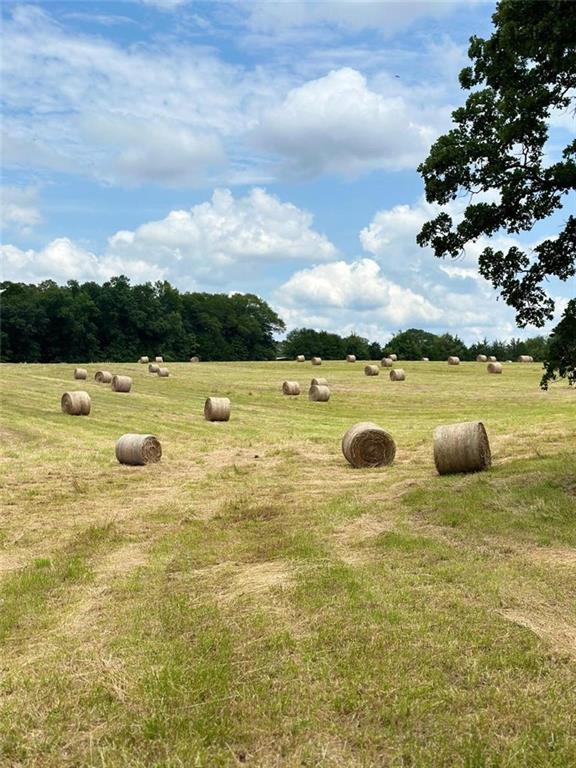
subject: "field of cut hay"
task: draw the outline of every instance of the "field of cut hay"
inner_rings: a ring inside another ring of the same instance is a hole
[[[324,362],[317,368],[307,362],[166,364],[170,377],[160,378],[142,364],[85,364],[87,380],[73,380],[74,365],[2,365],[2,499],[0,539],[0,765],[14,767],[187,768],[191,766],[385,766],[422,768],[576,766],[576,393],[564,383],[540,392],[538,364],[504,364],[501,376],[489,375],[482,363],[394,363],[406,373],[405,381],[392,382],[385,368],[376,376],[364,376],[364,363]],[[438,476],[432,456],[432,433],[438,425],[483,420],[492,448],[492,469],[476,474]],[[353,469],[342,455],[340,441],[347,428],[360,421],[374,422],[395,438],[395,463],[376,469]],[[125,433],[155,434],[162,446],[162,461],[144,466],[122,466],[115,457],[115,442]],[[92,406],[88,416],[67,416],[59,405],[64,391],[87,390]],[[230,421],[208,422],[202,414],[207,396],[231,399]],[[133,378],[130,392],[117,392],[93,379],[97,369]],[[307,399],[311,376],[327,377],[331,397],[326,403]],[[282,381],[299,381],[300,396],[283,395]]]

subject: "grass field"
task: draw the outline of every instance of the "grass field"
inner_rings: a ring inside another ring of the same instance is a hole
[[[142,766],[274,766],[521,767],[576,766],[576,393],[564,383],[539,391],[539,365],[506,365],[503,376],[488,376],[483,364],[405,363],[406,383],[391,383],[386,373],[365,378],[362,364],[324,363],[321,368],[289,362],[238,364],[170,364],[171,379],[160,379],[138,364],[90,365],[88,382],[74,382],[72,365],[2,365],[3,497],[0,537],[0,766],[136,768]],[[491,441],[494,468],[478,475],[437,476],[432,459],[432,431],[439,423],[483,419]],[[340,437],[353,422],[370,419],[391,431],[398,445],[395,465],[381,470],[353,470],[341,456]],[[154,432],[162,442],[164,459],[157,465],[130,468],[116,463],[113,444],[125,432]],[[333,392],[328,404],[281,396],[281,381],[294,378],[306,386],[313,375],[327,376]],[[90,417],[69,417],[59,411],[62,392],[85,388],[93,397]],[[210,424],[201,417],[206,395],[229,395],[233,404],[231,422]],[[92,380],[97,367],[132,375],[133,392],[121,395]]]

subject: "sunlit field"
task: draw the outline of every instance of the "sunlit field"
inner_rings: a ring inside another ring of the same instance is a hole
[[[169,363],[170,378],[161,379],[134,363],[88,365],[88,381],[73,381],[73,365],[2,365],[3,498],[0,534],[0,658],[1,672],[0,765],[56,767],[308,766],[493,767],[573,766],[576,759],[576,392],[564,382],[539,390],[540,365],[504,364],[503,375],[487,375],[485,364],[404,363],[406,382],[391,382],[385,369],[376,377],[364,377],[363,363]],[[432,431],[439,424],[482,419],[490,439],[494,466],[485,473],[438,477],[432,458]],[[343,457],[339,440],[350,425],[369,419],[391,432],[398,446],[394,465],[379,469],[353,469]],[[154,433],[163,444],[161,463],[140,467],[120,466],[114,455],[115,442],[125,432]],[[89,417],[71,417],[60,412],[62,393],[85,388],[93,400]],[[202,416],[207,395],[229,396],[233,413],[228,423],[207,423]],[[94,381],[94,373],[102,368],[134,377],[132,392],[124,395]],[[332,393],[328,403],[308,402],[307,387],[312,376],[327,377]],[[283,379],[299,380],[303,394],[293,399],[280,394]]]

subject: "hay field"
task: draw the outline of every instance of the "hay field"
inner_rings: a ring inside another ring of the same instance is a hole
[[[88,364],[89,381],[73,382],[73,365],[1,365],[3,454],[0,541],[0,766],[136,768],[147,766],[374,766],[420,767],[570,766],[576,762],[576,393],[563,383],[541,393],[539,365],[505,365],[502,376],[489,376],[484,364],[402,363],[407,381],[393,384],[384,369],[378,377],[365,377],[362,363],[276,363],[169,364],[170,378],[160,379],[138,364]],[[483,474],[438,477],[432,459],[432,431],[439,423],[483,419],[491,441],[494,467]],[[351,423],[372,420],[392,433],[397,443],[396,463],[387,469],[353,470],[342,457],[339,439]],[[156,433],[163,445],[162,462],[144,467],[119,466],[114,457],[114,441],[125,432]],[[90,417],[70,417],[59,411],[63,391],[85,388],[93,398]],[[201,416],[206,395],[231,397],[233,414],[229,423],[206,423]],[[134,377],[132,392],[123,395],[93,381],[100,367]],[[333,393],[328,403],[309,403],[306,393],[311,376],[327,376]],[[280,394],[283,379],[299,380],[304,394],[293,399]]]

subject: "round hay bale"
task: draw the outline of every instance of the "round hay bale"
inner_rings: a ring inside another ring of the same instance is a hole
[[[422,357],[421,360],[423,362],[429,362],[429,358],[427,357]]]
[[[227,421],[230,419],[231,405],[230,399],[226,397],[210,397],[206,399],[204,409],[204,416],[206,420],[214,422],[215,421]]]
[[[342,451],[345,457],[353,467],[378,467],[392,464],[396,451],[396,445],[391,435],[382,428],[371,422],[360,422],[349,428],[342,438]]]
[[[346,361],[349,363],[355,363],[356,361],[356,356],[352,354],[348,354],[346,357]]]
[[[114,375],[112,379],[111,386],[112,391],[125,393],[130,392],[132,384],[132,378],[128,376],[120,375]]]
[[[148,364],[149,362],[149,357],[147,356],[141,356],[139,359],[139,363],[144,364]]]
[[[311,364],[315,366],[318,366],[322,364],[322,359],[319,357],[312,357],[311,360]]]
[[[291,381],[285,380],[282,385],[282,391],[284,395],[300,395],[300,391],[301,392],[299,383],[296,381]]]
[[[487,370],[489,374],[501,374],[503,369],[501,363],[497,362],[490,362],[487,366]]]
[[[305,357],[304,355],[297,355],[296,357],[296,361],[299,362],[304,362],[306,358]]]
[[[95,381],[99,383],[111,383],[113,377],[111,372],[103,370],[100,370],[95,373]]]
[[[311,386],[317,385],[318,386],[328,386],[328,380],[325,378],[318,378],[316,377],[311,379]]]
[[[157,374],[159,370],[159,366],[158,365],[154,363],[150,363],[148,366],[148,369],[149,373]]]
[[[488,356],[487,358],[487,362],[497,362],[497,357],[495,356]]]
[[[155,358],[155,362],[158,363],[163,363],[163,357],[161,356],[156,356]]]
[[[130,465],[144,465],[160,461],[162,454],[162,450],[160,442],[154,435],[146,434],[138,434],[128,433],[121,436],[116,443],[115,450],[116,458],[120,463]]]
[[[437,471],[440,475],[452,473],[481,471],[489,468],[491,464],[491,455],[488,437],[484,425],[480,422],[465,422],[437,427],[434,432],[434,459]]]
[[[480,354],[476,356],[476,361],[481,363],[485,363],[488,361],[488,357],[484,354]]]
[[[364,369],[364,372],[366,376],[378,376],[379,374],[379,369],[377,365],[366,365]]]
[[[79,380],[86,380],[88,376],[88,373],[86,369],[82,368],[75,368],[74,371],[74,379]]]
[[[387,357],[386,357],[382,359],[381,363],[381,367],[384,368],[393,367],[394,362],[391,358]]]
[[[404,369],[395,369],[391,370],[389,375],[391,381],[403,381],[407,378],[406,377]]]
[[[200,358],[198,356],[194,356],[190,358],[190,362],[193,363],[198,363],[200,362]]]
[[[520,355],[517,360],[520,363],[533,363],[534,361],[532,356],[526,355]]]
[[[327,385],[311,385],[308,395],[310,401],[319,402],[327,402],[330,397],[330,390]]]
[[[455,366],[460,364],[460,360],[459,357],[455,356],[449,356],[447,361],[449,366],[451,365]]]
[[[61,408],[63,412],[69,415],[89,415],[91,408],[91,399],[89,394],[84,391],[72,391],[63,394],[61,400]]]
[[[396,362],[398,359],[397,355],[394,353],[392,353],[387,356],[394,362]]]
[[[159,367],[157,373],[158,377],[169,377],[169,369],[164,367]]]

